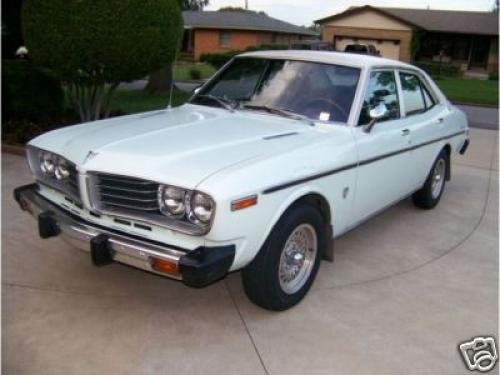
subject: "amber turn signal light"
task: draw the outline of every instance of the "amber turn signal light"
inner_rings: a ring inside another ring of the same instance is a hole
[[[257,195],[252,195],[254,196],[251,196],[236,200],[231,203],[231,210],[234,211],[244,209],[253,206],[257,204]]]
[[[153,269],[159,272],[160,272],[176,276],[180,275],[179,274],[179,270],[178,265],[177,263],[162,259],[156,258],[151,258],[151,265]]]

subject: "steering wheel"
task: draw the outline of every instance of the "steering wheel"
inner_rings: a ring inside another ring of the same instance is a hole
[[[310,106],[314,107],[312,103],[325,103],[329,105],[331,107],[333,107],[339,112],[347,119],[348,115],[342,107],[338,104],[329,99],[325,98],[314,98],[306,102],[306,108]]]

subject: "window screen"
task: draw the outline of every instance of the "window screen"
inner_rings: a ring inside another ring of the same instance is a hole
[[[230,36],[231,36],[229,31],[220,31],[219,34],[219,45],[222,47],[229,47],[230,45]]]

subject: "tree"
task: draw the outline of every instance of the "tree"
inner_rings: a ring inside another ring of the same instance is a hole
[[[149,76],[148,82],[145,89],[150,92],[165,92],[170,90],[174,77],[173,76],[173,68],[172,64],[169,64],[151,73]],[[177,0],[180,7],[182,11],[188,10],[195,11],[202,11],[204,7],[209,4],[209,0]]]
[[[244,12],[257,14],[264,15],[268,15],[263,11],[257,11],[246,9],[242,7],[225,6],[218,9],[218,11],[237,12]]]
[[[18,48],[23,45],[23,37],[22,37],[20,17],[22,0],[2,0],[2,59],[11,59],[15,57],[15,54]]]
[[[183,10],[190,10],[199,11],[203,10],[203,8],[209,4],[209,0],[178,0],[179,5],[182,11]]]
[[[499,0],[495,0],[494,3],[492,11],[495,13],[498,13],[499,11],[500,3],[499,5]]]
[[[47,68],[66,85],[69,100],[76,108],[83,122],[109,116],[109,104],[113,93],[120,82],[140,79],[152,71],[170,63],[174,58],[182,31],[182,20],[177,0],[150,0],[146,2],[139,0],[26,0],[23,5],[22,14],[22,23],[26,45],[33,60],[41,66]]]

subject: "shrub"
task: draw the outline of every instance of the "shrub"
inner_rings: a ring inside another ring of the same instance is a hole
[[[489,76],[489,80],[496,81],[500,80],[499,79],[499,75],[498,72],[493,72],[495,73],[490,73]]]
[[[200,80],[201,78],[201,71],[198,69],[193,67],[189,69],[189,75],[192,80]]]
[[[64,93],[59,81],[35,66],[32,62],[24,60],[4,60],[2,63],[2,121],[6,121],[12,118],[29,120],[42,119],[47,119],[53,116],[57,116],[63,112],[64,102]]]
[[[182,32],[182,18],[177,0],[151,0],[146,2],[142,0],[88,0],[84,1],[70,0],[24,0],[22,12],[22,23],[26,45],[36,63],[51,70],[68,88],[69,100],[79,112],[82,121],[100,118],[101,114],[107,115],[111,95],[120,82],[143,78],[151,72],[166,66],[173,62]]]
[[[231,51],[223,53],[206,54],[202,54],[200,57],[200,61],[203,62],[207,63],[213,66],[214,68],[219,69],[237,54],[241,53],[241,51]]]
[[[259,46],[251,46],[247,48],[243,51],[235,50],[222,53],[204,54],[200,55],[200,61],[207,63],[213,66],[214,68],[219,69],[232,58],[236,55],[244,52],[266,50],[285,50],[289,48],[289,45],[279,44],[274,45],[270,44],[264,44]]]
[[[440,75],[450,77],[455,77],[461,75],[460,69],[458,66],[447,63],[443,63],[440,67],[438,62],[417,62],[414,64],[422,69],[432,76],[438,76]]]

